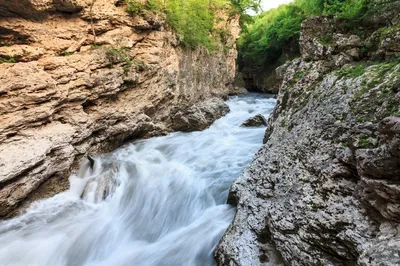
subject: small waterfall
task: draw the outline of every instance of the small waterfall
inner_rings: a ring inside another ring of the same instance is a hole
[[[233,97],[227,102],[231,110],[229,114],[215,122],[209,129],[200,132],[184,133],[179,132],[164,136],[127,144],[114,152],[97,158],[89,158],[83,162],[78,173],[70,177],[70,189],[51,198],[37,202],[25,214],[10,220],[0,222],[0,266],[11,266],[132,266],[203,266],[214,265],[213,252],[218,242],[234,217],[235,209],[225,203],[228,195],[229,187],[251,161],[252,157],[261,146],[265,128],[244,128],[240,126],[243,121],[257,114],[268,116],[274,107],[275,100],[262,95],[250,94],[245,96]]]
[[[112,196],[115,192],[120,183],[119,177],[123,171],[128,171],[134,179],[135,173],[135,167],[133,163],[129,163],[121,161],[112,160],[104,158],[102,160],[94,159],[89,156],[87,161],[83,162],[80,168],[78,178],[87,180],[86,186],[82,193],[81,198],[89,202],[98,203],[105,200],[110,196]]]

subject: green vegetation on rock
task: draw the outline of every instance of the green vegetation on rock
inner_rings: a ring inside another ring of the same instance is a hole
[[[367,68],[366,64],[362,63],[359,64],[354,66],[344,67],[338,71],[338,75],[340,78],[345,77],[356,78],[364,74],[365,72],[366,66]]]
[[[187,47],[194,48],[198,45],[201,45],[210,50],[214,50],[216,45],[216,32],[214,28],[215,13],[218,9],[222,9],[228,3],[225,1],[219,1],[211,2],[207,0],[169,0],[167,6],[167,21],[176,32],[182,43]]]
[[[1,58],[0,56],[0,64],[5,63],[17,63],[17,61],[13,58]]]
[[[367,13],[366,12],[372,8],[370,1],[366,0],[295,0],[296,4],[301,7],[304,12],[306,16],[317,15],[334,15],[340,18],[347,19],[354,19],[358,20]]]
[[[166,14],[167,22],[170,27],[176,32],[179,39],[185,47],[195,48],[199,46],[205,47],[209,50],[215,50],[219,44],[225,42],[228,34],[226,30],[216,29],[215,25],[218,19],[217,12],[221,11],[228,15],[233,16],[237,14],[243,14],[249,8],[257,10],[259,6],[259,1],[255,0],[201,0],[149,0],[145,1],[131,0],[126,0],[127,8],[127,12],[133,15],[143,15],[145,10],[155,12],[162,12]]]
[[[383,11],[386,3],[378,4],[376,0],[296,0],[290,3],[282,5],[277,8],[262,13],[254,17],[252,21],[246,24],[238,42],[239,55],[238,59],[240,70],[243,70],[258,73],[265,72],[266,66],[278,65],[278,61],[292,59],[299,55],[299,41],[301,24],[304,19],[317,15],[334,16],[337,20],[342,22],[342,26],[355,34],[360,34],[359,29],[360,23],[365,17]],[[319,38],[320,43],[325,46],[332,45],[333,36],[331,32],[327,32],[326,34]]]
[[[136,72],[141,72],[145,70],[146,70],[146,66],[144,62],[133,59],[126,48],[118,47],[116,48],[111,48],[107,51],[107,55],[109,59],[112,64],[122,61],[124,64],[123,69],[125,74],[127,74],[133,65]]]

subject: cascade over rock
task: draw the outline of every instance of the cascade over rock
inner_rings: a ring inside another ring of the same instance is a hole
[[[91,0],[72,0],[62,1],[38,0],[10,1],[0,0],[0,61],[5,63],[0,64],[0,216],[7,215],[18,207],[36,199],[50,196],[67,188],[68,184],[67,176],[73,168],[77,167],[83,156],[112,150],[130,139],[161,135],[174,130],[195,130],[202,129],[227,112],[227,106],[218,98],[228,95],[236,72],[235,62],[237,54],[235,42],[240,30],[237,16],[232,17],[222,14],[218,16],[218,27],[229,29],[225,45],[231,48],[211,53],[201,48],[194,50],[180,48],[176,35],[165,25],[165,16],[148,11],[142,16],[130,16],[120,1],[97,0],[91,10]],[[200,124],[185,121],[187,115],[203,117]],[[217,110],[210,117],[209,110]]]
[[[188,133],[176,132],[163,136],[129,142],[112,152],[100,156],[88,157],[83,161],[79,170],[70,176],[70,188],[50,198],[35,202],[22,214],[7,220],[0,221],[0,265],[59,266],[125,266],[133,265],[148,266],[216,266],[213,251],[235,215],[235,207],[226,204],[230,185],[250,162],[253,155],[261,147],[264,128],[244,128],[239,125],[246,119],[257,114],[269,115],[276,104],[276,100],[267,96],[259,95],[234,96],[225,102],[231,110],[227,115],[216,121],[206,130]]]

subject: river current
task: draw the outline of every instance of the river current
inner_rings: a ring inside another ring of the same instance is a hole
[[[235,208],[226,204],[229,188],[232,183],[250,163],[253,156],[261,146],[265,128],[244,128],[239,125],[253,115],[262,114],[267,117],[273,109],[276,101],[267,95],[250,94],[232,97],[227,102],[231,111],[224,117],[212,124],[210,128],[200,132],[184,133],[179,132],[127,144],[112,153],[94,159],[93,169],[88,162],[83,163],[80,172],[70,177],[70,189],[51,198],[37,202],[23,215],[0,223],[0,266],[157,266],[203,266],[214,265],[213,252],[220,239],[234,217]]]

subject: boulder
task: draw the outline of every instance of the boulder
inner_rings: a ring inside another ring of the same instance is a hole
[[[190,107],[176,107],[171,117],[173,130],[180,131],[188,132],[198,130],[203,130],[210,126],[215,120],[223,116],[229,112],[229,107],[222,99],[218,98],[214,98],[212,99]]]
[[[248,119],[241,124],[241,127],[256,127],[267,126],[267,121],[263,115],[259,114],[255,116]]]

